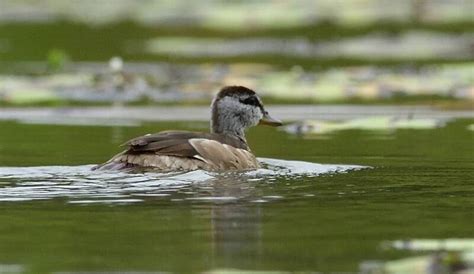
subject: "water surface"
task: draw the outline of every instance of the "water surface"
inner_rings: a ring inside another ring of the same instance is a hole
[[[38,125],[0,121],[0,273],[4,270],[15,273],[94,272],[167,272],[182,273],[226,269],[339,272],[357,272],[361,263],[370,260],[390,260],[413,255],[411,251],[381,248],[382,243],[393,240],[420,239],[472,238],[474,163],[473,131],[467,130],[473,119],[448,121],[444,127],[424,130],[402,129],[387,131],[372,131],[353,129],[302,137],[263,127],[250,130],[248,140],[254,151],[268,166],[255,172],[219,174],[202,172],[164,174],[152,173],[96,173],[88,171],[92,164],[102,162],[119,150],[118,145],[128,138],[169,128],[205,130],[205,123],[162,123],[122,127]],[[273,159],[294,160],[322,164],[296,169],[302,165]],[[353,165],[372,167],[352,170]],[[317,172],[304,172],[309,169],[322,168]]]

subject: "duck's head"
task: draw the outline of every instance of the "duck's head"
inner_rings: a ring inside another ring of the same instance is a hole
[[[271,117],[265,109],[261,100],[254,91],[242,86],[228,86],[221,89],[214,99],[211,106],[212,111],[211,130],[214,133],[221,133],[232,134],[244,138],[244,131],[248,128],[260,124],[264,124],[274,126],[279,126],[283,124],[278,120]]]

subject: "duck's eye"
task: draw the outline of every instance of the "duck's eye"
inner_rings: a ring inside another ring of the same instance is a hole
[[[259,102],[257,98],[253,96],[252,96],[250,97],[249,97],[245,99],[240,101],[241,103],[249,105],[258,106],[259,104]]]

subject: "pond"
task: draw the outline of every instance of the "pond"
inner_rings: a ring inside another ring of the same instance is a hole
[[[457,119],[435,129],[397,129],[388,131],[349,129],[302,137],[271,128],[260,127],[249,130],[248,138],[253,151],[268,164],[267,169],[255,172],[218,174],[201,172],[167,174],[147,173],[102,173],[89,171],[91,164],[103,162],[120,150],[119,145],[131,137],[167,129],[206,130],[207,122],[172,122],[146,123],[139,126],[78,126],[27,124],[5,121],[0,123],[0,273],[77,273],[81,272],[182,273],[212,271],[221,274],[224,269],[283,271],[357,272],[364,262],[376,260],[385,261],[411,256],[414,252],[383,248],[387,241],[418,239],[472,238],[474,162],[472,119]],[[276,161],[271,159],[294,160],[322,164],[313,166],[299,162]],[[285,171],[275,169],[286,165],[294,165]],[[308,172],[313,167],[318,172]]]

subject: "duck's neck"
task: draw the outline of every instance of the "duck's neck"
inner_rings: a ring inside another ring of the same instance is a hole
[[[246,131],[242,128],[236,127],[234,126],[221,123],[217,123],[211,122],[211,133],[230,135],[238,138],[246,143],[245,132]]]
[[[211,126],[211,133],[222,134],[229,135],[237,138],[247,144],[245,133],[245,127],[241,125],[240,121],[235,117],[226,117],[226,115],[219,115],[217,109],[213,109],[212,113]]]

